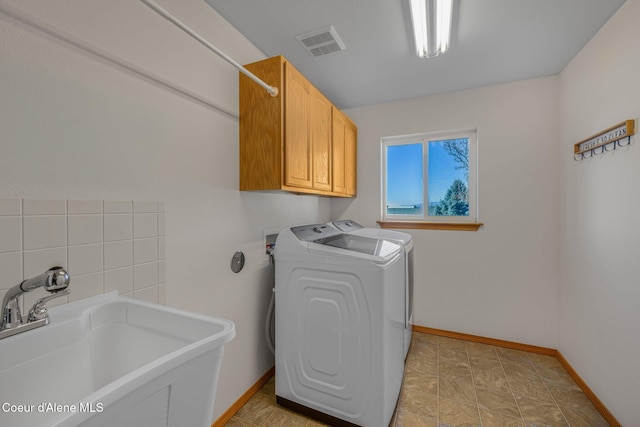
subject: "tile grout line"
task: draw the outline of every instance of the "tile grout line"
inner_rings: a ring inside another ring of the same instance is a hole
[[[248,421],[234,415],[235,416],[231,419],[236,418],[247,424],[251,426],[260,427],[262,427],[261,426]],[[232,420],[230,419],[228,422],[229,422]]]
[[[276,412],[274,408],[268,418],[264,421],[265,422],[260,425],[265,426],[269,421],[275,414]]]
[[[475,398],[476,406],[476,410],[478,415],[478,419],[480,424],[480,427],[482,427],[482,418],[480,412],[479,403],[473,373],[471,366],[470,358],[467,343],[468,345],[468,341],[463,341],[465,346],[465,353],[467,357],[467,360],[471,377],[472,385]]]
[[[494,347],[494,351],[495,351],[503,373],[510,391],[511,392],[511,396],[514,400],[520,414],[520,418],[526,427],[527,423],[520,407],[516,396],[514,392],[508,377],[504,368],[502,359],[500,355]]]
[[[567,425],[567,426],[571,426],[562,409],[551,392],[546,382],[540,373],[535,363],[532,360],[532,365],[533,365],[536,372],[536,373],[542,382],[545,388],[551,397],[554,403],[560,412],[563,418]]]

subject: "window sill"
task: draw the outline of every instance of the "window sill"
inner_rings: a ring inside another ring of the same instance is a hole
[[[406,229],[417,229],[440,230],[469,231],[477,231],[484,223],[463,223],[441,222],[432,222],[398,221],[377,221],[381,228]]]

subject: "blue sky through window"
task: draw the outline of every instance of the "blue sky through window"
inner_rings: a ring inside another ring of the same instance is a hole
[[[423,205],[423,146],[422,141],[417,143],[398,145],[388,145],[387,150],[387,206],[410,205]],[[428,147],[429,152],[428,175],[428,191],[429,203],[436,203],[443,199],[447,191],[456,179],[461,179],[467,186],[469,181],[468,170],[464,169],[455,169],[458,165],[452,156],[445,150],[443,141],[430,141],[424,148]]]
[[[423,166],[422,143],[416,143],[412,144],[387,146],[387,205],[413,205],[422,204],[423,200]]]

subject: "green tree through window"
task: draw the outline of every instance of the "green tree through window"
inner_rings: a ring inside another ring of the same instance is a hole
[[[454,169],[461,171],[462,179],[458,178],[453,181],[447,191],[443,199],[438,202],[430,204],[429,209],[429,215],[440,216],[469,216],[469,197],[468,188],[469,166],[469,142],[467,138],[461,138],[439,141],[434,142],[442,145],[441,146],[455,164]]]
[[[458,179],[453,182],[453,183],[447,192],[443,200],[440,201],[437,205],[433,206],[433,211],[430,215],[441,216],[469,216],[469,198],[468,189],[464,182]]]

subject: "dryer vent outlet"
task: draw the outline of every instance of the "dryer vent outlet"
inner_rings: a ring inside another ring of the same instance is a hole
[[[310,55],[315,57],[347,49],[336,31],[331,25],[314,31],[296,36],[296,39],[300,42]]]

